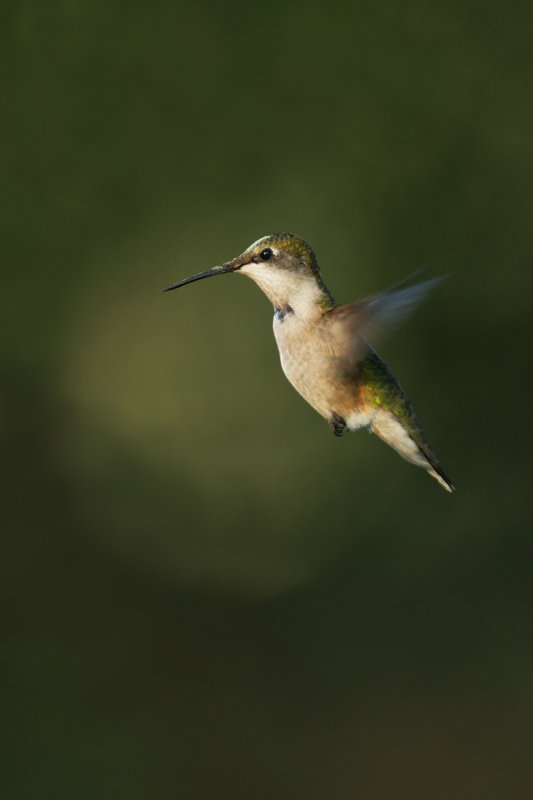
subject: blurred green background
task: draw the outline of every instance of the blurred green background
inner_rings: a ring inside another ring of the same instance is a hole
[[[532,244],[531,3],[522,2],[275,2],[267,4],[97,0],[3,1],[0,12],[1,113],[2,371],[3,532],[1,536],[3,799],[58,798],[298,798],[337,800],[399,798],[529,798],[533,789],[533,611],[529,413],[533,377],[524,350],[530,327]],[[345,302],[381,290],[418,268],[453,275],[405,325],[380,344],[380,352],[408,390],[439,458],[458,488],[453,496],[365,432],[338,440],[282,377],[271,329],[271,307],[253,283],[230,275],[163,296],[163,286],[232,257],[261,235],[280,230],[296,231],[313,245],[332,293]]]

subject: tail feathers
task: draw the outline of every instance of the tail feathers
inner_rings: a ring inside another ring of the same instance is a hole
[[[433,453],[429,448],[419,446],[419,449],[428,465],[426,468],[429,474],[446,490],[451,493],[455,491],[455,488],[451,481],[447,476]]]
[[[377,435],[397,452],[401,456],[411,463],[423,467],[447,492],[452,492],[456,489],[444,472],[435,455],[427,443],[421,440],[416,441],[392,413],[378,411],[374,415],[369,429]]]
[[[447,491],[451,493],[455,492],[455,487],[443,472],[441,469],[439,474],[433,469],[428,469],[428,474],[435,478],[440,485]]]

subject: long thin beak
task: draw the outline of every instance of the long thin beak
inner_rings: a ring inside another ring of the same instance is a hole
[[[181,281],[171,284],[162,290],[166,292],[183,286],[190,283],[206,278],[222,274],[233,272],[239,269],[242,265],[238,263],[234,260],[225,264],[219,265]]]

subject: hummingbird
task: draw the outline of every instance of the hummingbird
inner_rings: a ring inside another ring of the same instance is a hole
[[[396,378],[370,344],[373,334],[381,328],[406,316],[442,278],[438,278],[406,287],[403,282],[381,293],[356,303],[339,305],[325,284],[314,252],[304,239],[293,233],[277,233],[261,237],[234,259],[167,286],[163,291],[169,291],[206,278],[229,273],[243,274],[251,278],[265,294],[274,307],[273,329],[284,374],[295,389],[328,423],[335,436],[365,428],[379,437],[410,463],[422,467],[447,491],[454,492],[454,487],[442,468],[426,437],[407,395]]]

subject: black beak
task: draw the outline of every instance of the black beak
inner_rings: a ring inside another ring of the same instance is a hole
[[[239,269],[241,265],[235,261],[232,261],[225,264],[219,265],[181,281],[172,284],[166,287],[163,291],[169,291],[183,286],[190,283],[206,278],[222,274],[233,272]]]

